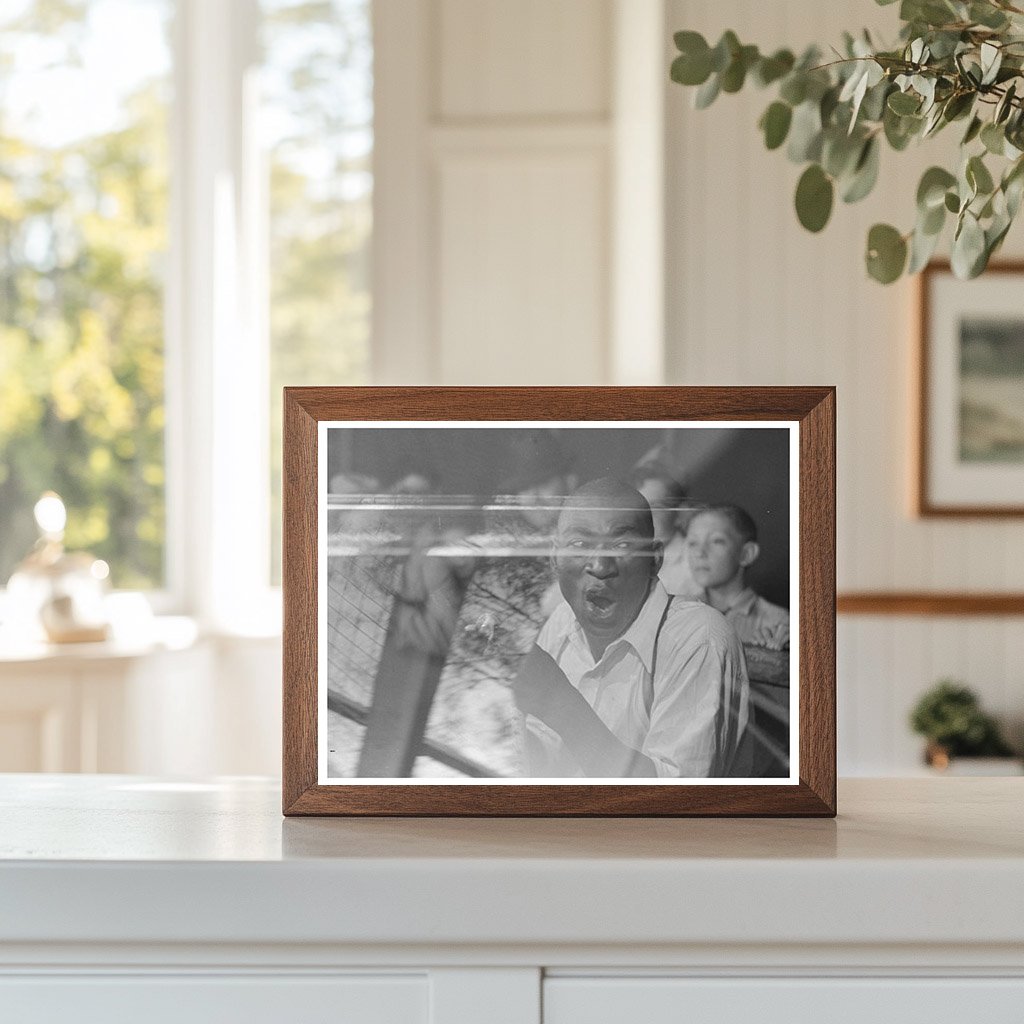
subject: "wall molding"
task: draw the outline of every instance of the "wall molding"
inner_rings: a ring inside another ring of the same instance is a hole
[[[839,615],[951,616],[1024,616],[1024,593],[971,593],[922,591],[918,592],[846,592],[837,595],[836,610]]]

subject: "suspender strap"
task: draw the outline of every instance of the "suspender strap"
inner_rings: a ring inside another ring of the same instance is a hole
[[[670,595],[661,616],[655,633],[652,656],[650,686],[645,689],[645,706],[649,714],[653,701],[653,685],[656,677],[658,654],[658,646],[663,628],[674,599],[674,595]]]

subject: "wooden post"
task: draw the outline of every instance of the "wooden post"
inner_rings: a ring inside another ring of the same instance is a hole
[[[429,653],[399,642],[397,625],[404,609],[400,598],[393,606],[375,679],[371,706],[357,771],[358,777],[393,778],[409,777],[423,738],[431,706],[444,666],[447,653]],[[453,622],[463,601],[471,574],[451,572],[448,597],[453,606]]]

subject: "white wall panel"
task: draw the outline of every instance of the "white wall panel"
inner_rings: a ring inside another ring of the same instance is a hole
[[[442,0],[438,5],[437,35],[439,118],[443,120],[573,116],[606,117],[610,98],[610,4],[605,0]]]
[[[606,155],[601,152],[453,156],[443,160],[439,173],[440,234],[439,238],[441,379],[447,384],[562,384],[600,383],[604,375],[603,347],[593,342],[607,335],[606,273],[602,254],[607,252],[607,220]]]
[[[435,322],[438,382],[455,385],[604,383],[608,370],[612,201],[609,179],[613,135],[610,126],[612,5],[605,0],[430,0],[435,19],[430,65],[437,75],[431,90],[437,98],[432,124]]]
[[[617,7],[610,0],[391,0],[378,5],[374,32],[382,53],[375,95],[380,172],[375,179],[375,383],[483,384],[607,384],[611,375],[611,313],[615,306],[611,241],[615,218],[621,214],[610,176],[629,174],[630,159],[620,159],[612,98],[633,93],[621,89],[612,44]],[[661,0],[632,0],[650,25],[652,45],[661,45]],[[646,310],[651,324],[660,325],[659,291]],[[646,258],[659,277],[661,269],[656,246]],[[657,155],[660,134],[655,125],[649,133]],[[660,78],[650,88],[661,98]]]
[[[885,289],[866,278],[862,256],[867,229],[879,220],[910,228],[917,179],[929,164],[944,161],[959,135],[953,131],[902,154],[883,151],[882,183],[871,197],[851,207],[838,202],[829,226],[816,237],[799,228],[791,199],[800,170],[780,152],[765,152],[755,123],[773,94],[749,87],[737,96],[720,96],[709,110],[695,111],[690,90],[667,85],[666,363],[671,384],[835,384],[838,388],[838,569],[840,590],[1024,590],[1024,521],[918,521],[909,511],[912,458],[914,282],[907,280]],[[1024,619],[843,619],[839,631],[840,769],[847,773],[898,773],[915,770],[920,745],[905,726],[908,711],[921,691],[943,675],[965,679],[1017,731],[1024,720],[1024,689],[1019,671],[1024,651]],[[895,38],[895,8],[880,9],[862,0],[780,0],[772,5],[743,0],[668,0],[668,30],[695,28],[714,42],[725,28],[765,48],[837,42],[843,29],[870,26],[879,40]],[[1018,226],[1007,241],[1006,256],[1024,253],[1024,239]]]

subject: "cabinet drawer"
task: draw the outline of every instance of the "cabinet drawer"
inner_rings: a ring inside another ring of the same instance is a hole
[[[733,1024],[742,1019],[764,1024],[790,1024],[801,1020],[824,1024],[958,1024],[972,1020],[993,1024],[1019,1024],[1024,1018],[1024,978],[899,979],[803,978],[777,979],[751,978],[595,978],[549,977],[544,984],[544,1024],[670,1024]]]
[[[149,1024],[286,1024],[301,1020],[302,1024],[428,1024],[428,983],[425,975],[413,976],[378,975],[317,977],[284,975],[267,977],[241,975],[212,977],[208,975],[142,976],[133,975],[65,976],[0,977],[0,1020],[29,1024],[50,1024],[62,1020],[85,1024],[114,1024],[142,1020]]]

